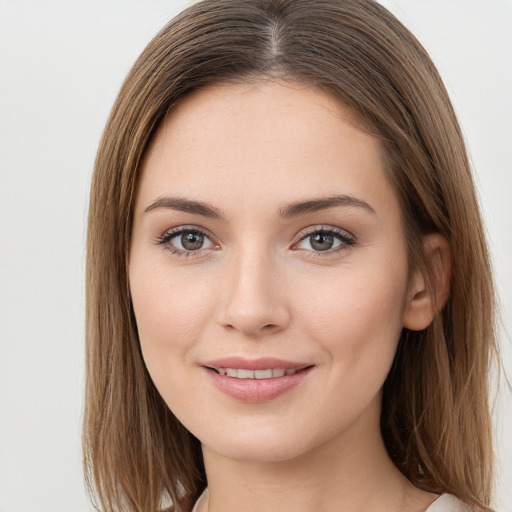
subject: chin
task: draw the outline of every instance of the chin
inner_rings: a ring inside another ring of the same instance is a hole
[[[209,449],[229,459],[256,463],[281,462],[292,460],[304,454],[307,450],[303,446],[293,445],[289,443],[285,444],[277,442],[269,443],[267,441],[261,442],[257,442],[245,440],[241,440],[238,442],[232,442],[222,443],[212,446],[208,446]]]
[[[323,439],[310,439],[301,432],[293,430],[274,428],[256,426],[252,429],[239,429],[235,433],[232,428],[217,432],[209,431],[203,438],[199,437],[204,447],[226,458],[250,462],[279,462],[288,461],[299,457],[325,442]]]

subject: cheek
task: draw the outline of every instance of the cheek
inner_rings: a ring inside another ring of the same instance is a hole
[[[154,384],[169,408],[187,425],[190,413],[191,400],[200,410],[208,405],[202,404],[203,396],[194,379],[194,365],[190,364],[194,347],[206,328],[205,319],[210,318],[212,303],[208,289],[208,280],[200,279],[184,272],[169,274],[169,269],[158,265],[152,267],[151,272],[146,272],[144,267],[139,268],[134,264],[130,269],[130,282],[133,306],[135,314],[143,359]]]
[[[169,369],[179,367],[176,363],[187,359],[187,355],[205,328],[204,319],[211,315],[212,303],[208,289],[208,281],[184,272],[170,274],[168,268],[157,264],[153,266],[141,265],[135,259],[130,267],[130,287],[141,347],[145,362],[156,384],[162,376],[169,373]]]
[[[402,320],[407,283],[404,269],[399,269],[395,272],[384,269],[380,272],[347,272],[346,275],[333,277],[330,281],[327,293],[321,293],[313,288],[307,292],[308,302],[303,304],[304,312],[300,315],[310,319],[307,326],[310,336],[316,338],[326,351],[331,354],[332,364],[351,371],[357,368],[366,371],[391,364],[402,328]]]

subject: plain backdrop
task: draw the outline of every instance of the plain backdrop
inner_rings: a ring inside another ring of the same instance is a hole
[[[92,510],[85,495],[81,470],[80,429],[84,375],[84,246],[88,191],[97,144],[111,106],[124,77],[136,57],[159,28],[188,3],[181,0],[99,1],[0,0],[0,512],[83,512]],[[496,504],[499,511],[512,512],[512,381],[510,339],[512,300],[512,166],[512,0],[399,0],[383,1],[417,36],[434,58],[452,96],[471,152],[488,231],[503,310],[502,339],[504,358],[500,397],[496,406],[496,423],[499,478]]]

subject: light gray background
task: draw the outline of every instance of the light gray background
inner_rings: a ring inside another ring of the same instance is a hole
[[[82,512],[90,510],[82,483],[80,441],[83,377],[84,245],[88,190],[97,143],[120,84],[137,55],[160,27],[189,2],[181,0],[111,1],[46,1],[0,0],[0,512]],[[382,1],[414,32],[430,52],[443,75],[459,115],[471,151],[492,248],[505,325],[510,333],[512,304],[512,214],[510,194],[512,190],[511,153],[512,139],[512,0],[384,0]],[[502,333],[506,370],[501,381],[502,394],[496,408],[497,453],[500,466],[497,501],[498,511],[512,512],[512,439],[511,354],[509,337]]]

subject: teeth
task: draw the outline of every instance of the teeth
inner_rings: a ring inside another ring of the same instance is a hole
[[[220,375],[224,375],[241,379],[267,379],[271,378],[282,377],[286,375],[292,375],[296,373],[297,369],[283,369],[279,368],[275,369],[257,370],[240,369],[228,368],[214,368]]]
[[[273,376],[273,370],[271,369],[267,369],[269,370],[258,370],[254,371],[254,377],[257,379],[265,379],[272,378]],[[240,369],[239,371],[239,376],[240,374]]]

